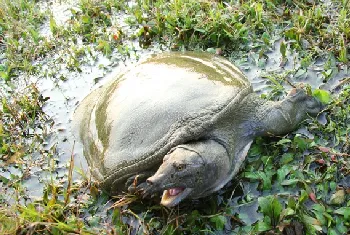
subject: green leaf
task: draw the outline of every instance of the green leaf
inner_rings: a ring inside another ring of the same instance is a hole
[[[306,224],[310,225],[315,229],[318,231],[322,231],[322,227],[321,226],[320,221],[319,221],[316,219],[310,216],[306,215],[302,215],[302,220],[304,224]]]
[[[331,191],[335,191],[337,186],[336,182],[332,181],[329,183]]]
[[[112,216],[112,223],[113,221],[114,225],[119,226],[121,225],[121,218],[120,220],[121,216],[120,210],[121,209],[117,208],[115,209],[114,210]]]
[[[345,220],[346,221],[350,221],[350,207],[342,207],[334,211],[335,214],[343,215]]]
[[[303,151],[307,149],[307,143],[308,143],[306,139],[298,136],[295,136],[293,140],[293,142],[299,149]]]
[[[331,228],[329,229],[327,234],[330,235],[340,235],[335,229]]]
[[[245,172],[244,175],[244,177],[249,179],[260,180],[261,178],[261,176],[255,172]]]
[[[9,79],[8,73],[3,71],[0,71],[0,77],[4,79],[6,81],[10,80]]]
[[[307,71],[304,69],[299,69],[295,75],[294,74],[295,78],[298,78],[304,75],[306,76],[307,75]]]
[[[82,18],[82,22],[86,24],[89,24],[91,19],[88,15],[83,15]]]
[[[202,33],[206,33],[207,31],[204,29],[198,28],[194,28],[194,30]]]
[[[320,224],[325,226],[327,221],[326,220],[325,216],[324,218],[325,209],[323,205],[319,204],[315,204],[314,206],[313,204],[313,212],[315,215],[317,219],[320,223]]]
[[[283,144],[288,143],[293,142],[289,139],[282,139],[276,143],[278,144],[276,145],[285,145]]]
[[[264,221],[259,221],[256,225],[256,229],[258,232],[262,232],[267,231],[271,229],[271,225]]]
[[[329,69],[325,71],[324,73],[328,78],[332,73],[332,69]]]
[[[296,202],[295,198],[294,198],[290,196],[289,196],[287,204],[288,206],[288,208],[290,208],[294,210],[296,209],[297,202]]]
[[[262,180],[263,186],[263,190],[268,190],[272,188],[272,177],[274,173],[273,172],[266,170],[268,171],[264,172],[260,173],[260,175]]]
[[[277,226],[279,222],[280,218],[280,215],[282,211],[282,206],[281,204],[276,197],[272,196],[269,196],[265,197],[261,197],[258,199],[258,203],[260,207],[263,214],[271,219],[271,225],[273,226]]]
[[[5,177],[1,175],[0,174],[0,179],[4,184],[8,184],[8,183],[10,180]]]
[[[344,212],[344,218],[346,221],[350,221],[350,207],[347,207]]]
[[[308,193],[304,190],[301,190],[300,197],[299,195],[299,200],[298,200],[300,204],[306,201],[309,197]]]
[[[224,31],[229,38],[233,38],[235,37],[231,34],[232,33],[224,29]]]
[[[271,38],[269,34],[266,32],[264,32],[261,37],[266,45],[269,45],[270,43]]]
[[[278,168],[277,174],[277,178],[279,183],[281,183],[286,177],[290,172],[292,170],[289,168],[292,168],[288,165],[283,165],[283,167],[279,169]]]
[[[337,230],[341,233],[339,234],[346,234],[348,230],[345,226],[344,223],[346,223],[343,218],[336,217],[335,220],[337,222],[335,222]]]
[[[293,161],[294,157],[295,156],[291,153],[284,153],[281,158],[280,161],[281,164],[284,165],[292,161]]]
[[[112,52],[112,51],[111,47],[107,41],[100,39],[98,42],[97,49],[103,52],[105,56],[106,55],[110,55]]]
[[[327,220],[328,221],[327,226],[328,227],[332,226],[331,225],[334,221],[334,220],[331,215],[325,212],[324,211],[323,215]]]
[[[31,28],[30,33],[32,37],[34,42],[37,43],[39,42],[40,37],[39,32],[38,32],[33,29],[32,30]]]
[[[330,204],[337,205],[344,203],[345,199],[345,190],[341,189],[343,190],[338,190],[336,193],[332,194],[332,195],[329,201]]]
[[[313,210],[317,211],[322,213],[325,212],[325,207],[323,205],[319,204],[316,204],[312,206]]]
[[[280,45],[280,51],[281,53],[283,58],[287,57],[286,56],[286,45],[283,40]]]
[[[330,103],[331,99],[330,93],[328,91],[319,89],[315,89],[313,92],[313,96],[319,100],[324,104],[326,104]]]
[[[52,34],[56,34],[58,26],[57,28],[57,24],[53,16],[50,16],[50,20],[49,25],[50,23],[50,29],[52,33]]]
[[[290,179],[286,180],[283,180],[281,183],[281,185],[285,186],[294,185],[299,182],[299,179]]]
[[[286,208],[284,211],[284,216],[295,215],[296,212],[294,212],[296,211],[290,208]]]
[[[210,221],[215,224],[215,228],[218,230],[223,230],[224,226],[227,221],[225,217],[226,216],[220,215],[215,215],[215,216],[210,218]]]
[[[169,224],[161,231],[165,231],[162,233],[166,235],[171,235],[175,234],[175,233],[177,229],[173,224]]]

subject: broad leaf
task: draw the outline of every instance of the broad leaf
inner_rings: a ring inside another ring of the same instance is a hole
[[[331,100],[331,97],[329,92],[325,90],[317,89],[313,91],[313,96],[317,98],[319,100],[324,104],[328,104]]]
[[[210,218],[210,221],[214,223],[215,224],[215,228],[218,230],[223,230],[225,223],[227,222],[225,216],[221,215],[215,215],[215,216]]]

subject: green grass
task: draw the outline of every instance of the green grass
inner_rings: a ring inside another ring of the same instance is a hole
[[[34,201],[23,203],[28,193],[23,186],[30,174],[28,169],[39,162],[47,172],[56,172],[58,155],[54,146],[48,150],[44,148],[45,139],[51,131],[50,118],[41,110],[46,101],[34,84],[24,88],[16,87],[14,80],[26,78],[27,73],[64,80],[55,64],[62,64],[70,71],[81,71],[80,66],[102,55],[112,58],[117,55],[126,58],[134,51],[125,43],[136,38],[144,49],[159,44],[172,50],[202,50],[224,55],[232,60],[250,61],[263,68],[266,64],[267,53],[274,47],[276,41],[281,39],[279,51],[285,64],[288,59],[288,55],[295,52],[298,64],[295,69],[278,72],[269,72],[266,76],[272,91],[264,96],[269,99],[275,99],[285,92],[285,86],[290,76],[299,76],[321,58],[326,61],[321,72],[324,81],[330,81],[338,72],[339,67],[345,68],[349,66],[350,16],[350,4],[348,0],[331,0],[332,7],[306,0],[292,1],[250,1],[145,0],[131,6],[124,1],[112,0],[103,1],[79,0],[76,8],[71,9],[72,17],[63,25],[59,25],[48,10],[41,11],[37,2],[28,0],[0,0],[0,59],[1,95],[2,101],[0,116],[0,168],[11,173],[0,175],[1,184],[6,193],[0,194],[0,233],[35,234],[127,234],[136,232],[140,234],[214,234],[227,230],[237,234],[276,234],[301,228],[307,234],[345,234],[350,228],[349,182],[350,178],[350,115],[350,95],[349,76],[345,78],[339,87],[340,93],[333,92],[331,97],[322,90],[310,91],[327,104],[325,109],[327,124],[321,124],[315,119],[302,123],[309,134],[292,133],[285,136],[256,139],[247,157],[247,164],[235,181],[216,194],[193,202],[188,201],[173,209],[168,209],[159,205],[157,199],[143,200],[132,195],[125,195],[109,203],[110,198],[98,190],[98,186],[81,171],[82,183],[72,182],[73,161],[69,161],[68,174],[60,181],[54,178],[46,182],[41,197]],[[113,14],[120,11],[130,13],[126,21],[134,31],[131,35],[114,23]],[[52,37],[48,38],[40,35],[40,27],[44,24],[49,25]],[[41,71],[42,59],[47,60],[53,65],[50,71]],[[14,167],[20,174],[12,173]],[[253,214],[257,219],[250,221]],[[9,197],[15,198],[9,203]],[[56,53],[61,56],[53,58]]]
[[[0,51],[6,55],[6,63],[1,66],[0,73],[0,77],[8,81],[17,74],[19,70],[31,73],[35,72],[35,66],[32,65],[34,61],[44,55],[54,47],[47,39],[39,35],[39,28],[45,17],[43,12],[40,12],[34,1],[24,0],[18,1],[0,0],[0,27],[4,37],[3,41],[6,47],[1,49]]]

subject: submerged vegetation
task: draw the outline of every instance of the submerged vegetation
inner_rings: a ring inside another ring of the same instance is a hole
[[[77,0],[76,7],[70,6],[66,21],[60,22],[50,4],[63,4],[54,1],[50,3],[31,0],[0,0],[0,95],[1,99],[0,128],[0,234],[225,234],[346,234],[350,229],[350,87],[349,61],[350,57],[350,0],[317,1],[313,0],[285,1],[273,0],[262,1],[162,0]],[[247,71],[254,65],[266,71],[264,77],[269,92],[262,95],[269,99],[277,99],[286,93],[285,88],[292,82],[302,81],[312,69],[318,71],[318,76],[325,88],[307,88],[325,104],[324,114],[304,122],[299,130],[285,136],[258,138],[250,150],[245,165],[237,179],[216,194],[193,202],[185,202],[172,210],[159,205],[158,199],[144,200],[131,195],[124,195],[113,200],[98,190],[98,185],[85,174],[83,170],[73,167],[73,153],[69,162],[61,162],[55,143],[48,145],[48,140],[53,134],[53,120],[42,110],[50,97],[44,97],[30,77],[42,78],[49,77],[58,82],[67,79],[61,71],[80,72],[83,65],[93,65],[98,58],[104,56],[113,61],[139,57],[140,50],[133,45],[133,40],[142,48],[159,47],[172,50],[201,50],[222,55],[229,58]],[[38,177],[43,186],[38,196],[32,196],[33,187],[25,184],[30,177]],[[278,71],[269,71],[267,65],[272,58],[270,53],[275,50],[281,59]],[[78,171],[81,179],[72,181],[72,171]],[[289,64],[294,63],[293,69],[284,69]],[[59,174],[60,169],[64,169],[64,174]]]

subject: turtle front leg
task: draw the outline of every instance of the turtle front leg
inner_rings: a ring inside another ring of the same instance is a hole
[[[136,194],[144,194],[142,193],[148,190],[146,189],[150,186],[146,183],[146,179],[155,174],[155,171],[147,171],[136,175],[134,175],[128,178],[125,184],[125,186],[128,190],[129,193]]]
[[[268,118],[264,119],[266,120],[272,134],[284,134],[291,131],[295,129],[300,122],[307,118],[307,115],[316,116],[322,109],[322,104],[316,98],[309,95],[302,89],[292,89],[286,98],[279,103],[274,109],[272,108]]]
[[[251,118],[243,126],[247,125],[257,136],[262,135],[267,135],[271,134],[278,135],[287,133],[294,130],[300,122],[304,120],[308,115],[315,116],[322,110],[322,104],[317,99],[308,95],[303,89],[293,89],[284,100],[277,102],[263,100],[254,94],[249,95],[246,99],[240,113],[251,114]],[[246,131],[247,127],[243,129]]]

